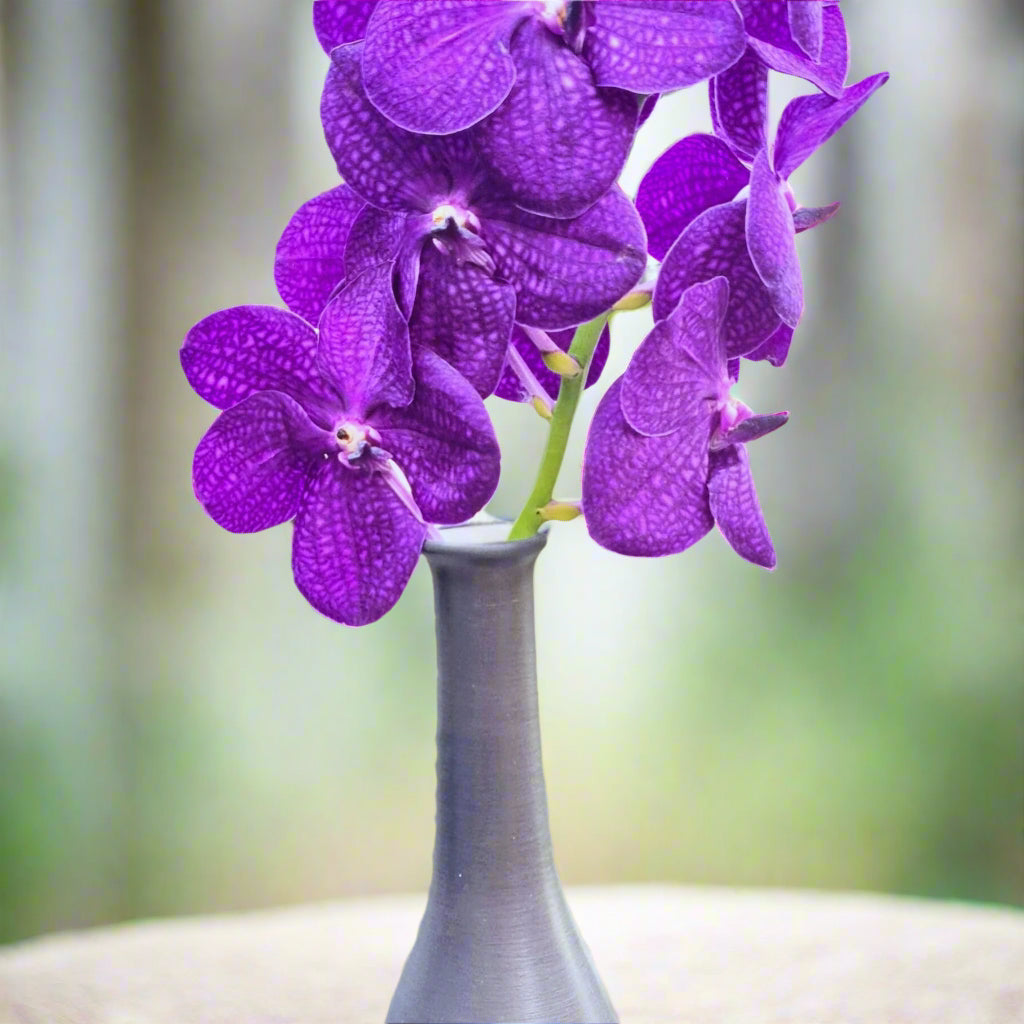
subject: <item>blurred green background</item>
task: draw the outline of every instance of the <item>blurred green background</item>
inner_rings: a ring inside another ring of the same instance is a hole
[[[308,4],[269,0],[151,0],[145,3],[2,2],[2,379],[0,443],[0,941],[108,921],[426,887],[433,832],[434,674],[430,580],[422,565],[397,609],[378,624],[355,632],[326,621],[307,606],[290,581],[288,526],[258,536],[232,537],[208,521],[190,493],[191,450],[214,415],[185,385],[176,352],[189,325],[233,303],[274,302],[272,248],[294,208],[337,178],[319,131],[318,94],[327,63],[309,27]],[[745,365],[738,394],[758,410],[791,409],[791,425],[753,449],[755,476],[780,560],[772,575],[741,562],[716,533],[684,556],[635,562],[596,549],[579,523],[558,526],[537,568],[538,635],[544,752],[557,861],[567,884],[648,880],[874,890],[1022,904],[1024,900],[1024,594],[1022,590],[1022,195],[1024,28],[1015,0],[858,0],[844,4],[853,42],[852,80],[889,68],[893,80],[799,173],[793,187],[805,206],[843,200],[840,217],[800,239],[808,308],[785,370]],[[513,515],[529,488],[544,430],[530,409],[492,403],[504,450],[504,478],[490,511]],[[703,89],[667,98],[641,134],[626,176],[627,189],[676,137],[708,128]],[[649,322],[643,312],[619,319],[607,382],[622,369]],[[579,429],[561,487],[578,494]],[[772,79],[775,115],[800,84]]]

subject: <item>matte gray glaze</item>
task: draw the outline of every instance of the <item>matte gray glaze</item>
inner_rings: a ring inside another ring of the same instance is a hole
[[[434,578],[439,685],[438,698],[436,826],[433,873],[426,912],[387,1015],[388,1024],[510,1024],[607,1024],[618,1020],[567,906],[554,865],[541,760],[534,644],[533,564],[546,542],[544,534],[519,542],[480,543],[494,527],[470,525],[443,531],[443,541],[429,541],[424,550]]]

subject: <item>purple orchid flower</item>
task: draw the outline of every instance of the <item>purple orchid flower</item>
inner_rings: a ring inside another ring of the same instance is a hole
[[[515,402],[530,402],[548,409],[558,396],[561,378],[549,369],[545,363],[542,348],[528,330],[517,324],[513,330],[504,367],[494,394],[498,397]],[[610,351],[610,327],[605,325],[588,365],[585,387],[589,388],[599,380]],[[562,352],[567,352],[575,333],[572,329],[547,334],[549,341]]]
[[[792,173],[843,125],[889,77],[883,72],[846,89],[838,99],[822,94],[796,98],[783,111],[773,147],[761,146],[748,168],[724,140],[710,134],[685,137],[659,158],[640,186],[636,203],[647,228],[651,254],[664,257],[653,299],[654,317],[664,319],[690,285],[721,273],[730,281],[730,304],[723,332],[729,356],[766,359],[778,366],[784,362],[803,309],[802,279],[795,244],[795,235],[828,220],[838,209],[838,203],[820,208],[799,208],[787,181]],[[745,185],[750,187],[747,198],[733,199]]]
[[[546,216],[578,216],[610,188],[624,165],[637,123],[638,97],[688,86],[726,69],[740,57],[746,43],[741,19],[733,4],[703,0],[409,0],[378,4],[367,24],[362,62],[363,78],[370,101],[395,124],[417,133],[449,134],[477,125],[478,143],[496,178],[521,206]]]
[[[848,67],[847,37],[842,13],[837,5],[817,0],[801,0],[793,3],[763,2],[741,4],[750,43],[739,61],[709,81],[709,101],[714,134],[726,141],[735,154],[748,164],[753,162],[758,152],[767,146],[768,74],[770,69],[809,80],[825,93],[836,99],[843,98]],[[808,55],[816,50],[820,56],[813,59]]]
[[[624,375],[612,385],[598,406],[585,446],[582,510],[591,536],[600,546],[628,555],[657,556],[683,551],[705,536],[715,523],[738,554],[757,565],[772,569],[777,559],[765,525],[750,472],[745,444],[785,424],[788,412],[759,417],[730,394],[731,382],[723,328],[729,301],[729,282],[720,276],[690,286],[668,318],[658,322],[635,353]]]
[[[207,316],[188,332],[180,356],[188,381],[201,397],[223,411],[197,446],[193,466],[194,493],[212,518],[231,532],[254,532],[294,519],[292,570],[299,590],[323,615],[352,626],[376,621],[397,602],[414,568],[430,523],[458,523],[478,512],[493,493],[499,476],[499,449],[483,403],[466,381],[434,353],[421,348],[410,351],[407,326],[394,300],[386,264],[352,279],[324,311],[317,330],[292,313],[270,307],[240,306]]]
[[[432,348],[468,378],[481,395],[491,394],[499,379],[515,321],[546,332],[571,328],[607,310],[637,282],[645,267],[645,237],[638,213],[622,191],[615,186],[584,214],[574,219],[551,219],[522,211],[489,177],[468,135],[420,136],[393,126],[367,100],[359,79],[361,42],[336,47],[323,93],[322,112],[326,136],[345,184],[300,207],[279,242],[275,272],[282,298],[298,314],[312,321],[346,275],[353,275],[382,262],[393,262],[400,306],[409,319],[413,343]]]
[[[848,67],[847,37],[842,12],[833,0],[800,0],[788,3],[775,0],[740,0],[739,7],[743,14],[749,44],[739,61],[709,81],[709,101],[714,134],[726,141],[734,153],[747,164],[752,164],[758,152],[767,147],[768,73],[770,69],[804,78],[835,99],[843,98]]]

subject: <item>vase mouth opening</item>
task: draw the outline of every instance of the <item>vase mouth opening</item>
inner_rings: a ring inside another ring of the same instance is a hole
[[[439,527],[434,535],[425,542],[423,550],[427,556],[461,552],[489,559],[503,559],[517,552],[522,554],[539,552],[547,542],[547,524],[535,535],[526,539],[511,541],[507,539],[513,521],[495,517],[488,514],[481,514],[466,522],[456,525]]]

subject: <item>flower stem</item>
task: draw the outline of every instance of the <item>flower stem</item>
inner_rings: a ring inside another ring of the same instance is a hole
[[[558,398],[553,408],[547,443],[534,487],[521,512],[511,528],[508,540],[519,540],[534,536],[545,521],[539,511],[551,501],[563,460],[575,412],[586,382],[590,359],[610,315],[606,313],[577,328],[568,352],[584,370],[577,376],[561,380]]]

